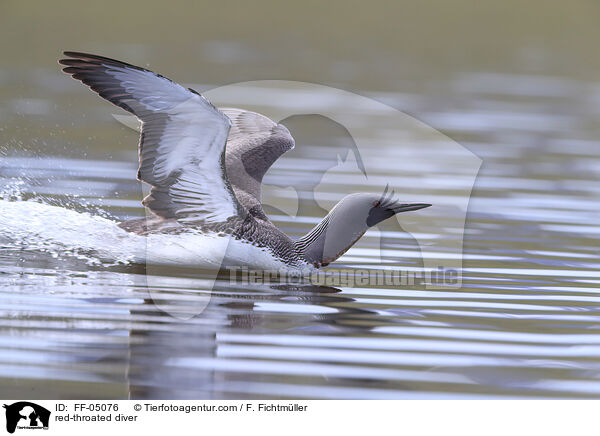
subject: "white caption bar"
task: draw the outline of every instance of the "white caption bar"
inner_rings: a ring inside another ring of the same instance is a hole
[[[537,435],[591,434],[598,431],[597,418],[600,402],[596,400],[580,401],[569,400],[553,401],[496,400],[478,401],[307,401],[298,400],[284,401],[255,400],[223,401],[150,401],[146,400],[92,401],[0,400],[4,406],[0,434],[14,434],[18,436],[39,435],[35,430],[44,430],[43,435],[96,435],[109,436],[138,434],[149,435],[190,434],[231,434],[290,435],[325,434],[360,435],[365,436],[394,434],[419,435]]]

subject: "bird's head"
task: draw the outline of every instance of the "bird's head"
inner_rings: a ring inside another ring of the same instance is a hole
[[[430,207],[432,204],[422,203],[412,203],[400,201],[394,197],[394,190],[388,192],[387,186],[382,194],[372,194],[366,193],[352,194],[347,196],[336,205],[336,215],[342,217],[348,217],[343,221],[348,223],[352,221],[361,226],[372,227],[385,220],[399,213],[403,212],[414,211],[425,208]]]
[[[431,204],[421,203],[409,203],[400,201],[394,198],[394,191],[388,192],[388,186],[382,194],[370,194],[366,193],[352,194],[344,197],[314,229],[298,241],[297,245],[307,261],[319,265],[326,265],[339,257],[346,251],[370,228],[398,213],[418,210],[431,206]]]

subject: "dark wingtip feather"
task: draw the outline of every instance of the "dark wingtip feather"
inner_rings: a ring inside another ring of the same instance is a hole
[[[78,57],[89,56],[93,56],[93,55],[86,53],[73,51],[65,50],[67,51],[63,51],[63,55],[70,57]]]
[[[58,62],[63,65],[97,66],[115,66],[123,68],[128,68],[151,73],[162,78],[163,76],[141,67],[111,58],[88,53],[71,51],[64,51],[63,54],[71,59],[60,59]]]
[[[125,63],[114,59],[98,55],[88,53],[71,51],[64,51],[62,54],[70,58],[73,58],[88,61],[93,60],[91,61],[109,62],[113,63],[124,64]]]

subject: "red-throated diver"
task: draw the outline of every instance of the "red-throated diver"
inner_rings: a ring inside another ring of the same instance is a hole
[[[250,267],[308,270],[328,265],[344,253],[371,227],[397,213],[425,208],[431,204],[407,204],[398,202],[386,188],[383,194],[354,194],[344,197],[315,228],[299,240],[293,240],[275,226],[264,213],[260,199],[262,178],[271,165],[284,153],[294,147],[294,141],[287,128],[258,113],[232,108],[218,109],[198,93],[146,69],[100,56],[74,52],[64,52],[68,58],[58,61],[66,67],[62,70],[88,86],[103,98],[135,115],[142,123],[139,151],[138,179],[151,185],[151,192],[142,202],[153,214],[153,218],[132,220],[119,224],[123,229],[140,234],[179,233],[192,229],[206,235],[232,235],[234,253],[222,260],[222,266],[244,263]]]

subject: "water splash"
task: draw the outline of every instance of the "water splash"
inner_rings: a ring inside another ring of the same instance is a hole
[[[79,212],[35,201],[12,201],[0,200],[0,248],[41,251],[49,254],[53,257],[70,256],[86,261],[89,265],[103,265],[126,264],[140,259],[141,250],[145,249],[139,236],[130,234],[118,227],[117,222],[85,212]]]

